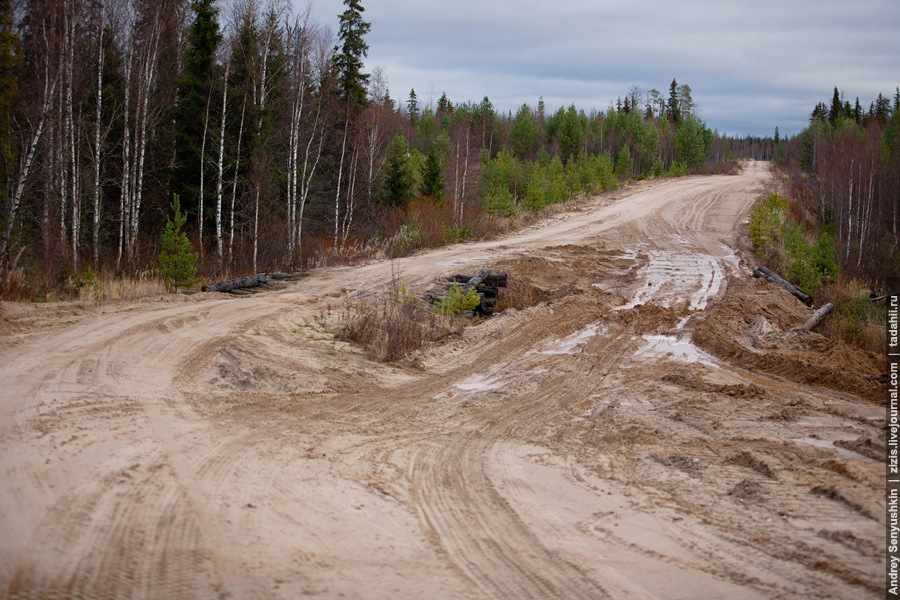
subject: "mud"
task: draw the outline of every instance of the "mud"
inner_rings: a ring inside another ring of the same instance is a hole
[[[791,332],[810,312],[797,300],[750,277],[751,265],[741,251],[743,220],[770,178],[764,163],[749,163],[740,176],[692,177],[640,185],[589,201],[508,238],[435,250],[402,260],[318,271],[281,291],[249,297],[164,297],[127,305],[3,306],[0,363],[0,596],[10,598],[808,598],[876,598],[884,594],[883,411],[877,391],[878,359],[809,334]],[[341,306],[389,287],[394,276],[423,297],[443,277],[485,266],[511,274],[503,312],[398,364],[379,363],[333,334]]]

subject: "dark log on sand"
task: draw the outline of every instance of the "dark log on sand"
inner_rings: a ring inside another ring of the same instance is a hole
[[[796,328],[799,330],[809,331],[821,323],[834,309],[834,305],[831,303],[826,303],[813,314],[813,316],[803,325]]]
[[[753,276],[763,278],[771,283],[779,285],[783,287],[788,291],[799,299],[808,306],[812,306],[813,300],[811,297],[800,290],[790,282],[782,278],[766,267],[760,267],[754,271]]]
[[[227,292],[238,289],[255,287],[267,283],[269,279],[268,275],[264,274],[259,274],[252,276],[216,283],[201,287],[202,292]]]
[[[507,287],[507,281],[508,277],[506,273],[492,273],[486,277],[482,283],[487,286],[500,287]],[[460,283],[469,283],[472,278],[471,276],[463,275],[458,274],[448,278],[448,281]]]

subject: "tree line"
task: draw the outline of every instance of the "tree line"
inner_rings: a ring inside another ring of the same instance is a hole
[[[448,242],[472,234],[477,224],[495,214],[510,215],[642,177],[668,175],[723,164],[732,157],[732,143],[700,120],[688,85],[672,80],[668,95],[635,87],[605,111],[584,112],[573,105],[550,113],[542,102],[503,114],[489,101],[452,103],[444,93],[436,105],[420,103],[413,89],[404,102],[391,97],[383,70],[364,71],[369,25],[360,0],[345,0],[337,34],[313,19],[309,7],[296,14],[285,0],[0,0],[0,240],[1,268],[66,275],[88,267],[132,273],[153,267],[174,194],[188,217],[185,227],[206,274],[212,275],[313,264],[362,251],[411,249],[423,243],[423,229],[432,228]]]
[[[877,280],[900,273],[900,87],[892,97],[880,94],[867,110],[861,108],[858,98],[852,106],[835,87],[831,103],[820,102],[812,110],[808,127],[784,145],[780,162],[792,173],[793,193],[799,210],[804,210],[812,221],[832,235],[839,262],[845,272]]]

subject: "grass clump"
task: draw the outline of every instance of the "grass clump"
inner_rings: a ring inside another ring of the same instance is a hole
[[[377,298],[352,301],[345,307],[338,332],[339,337],[358,344],[364,348],[371,357],[381,361],[392,362],[403,360],[426,345],[462,331],[468,323],[466,319],[455,314],[439,314],[422,300],[411,295],[405,285],[399,286],[395,285],[392,293],[383,295]]]

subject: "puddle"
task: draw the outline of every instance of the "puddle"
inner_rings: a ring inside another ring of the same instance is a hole
[[[605,333],[608,329],[604,324],[601,329],[600,323],[595,323],[583,330],[570,335],[567,337],[554,343],[546,350],[540,352],[540,354],[551,355],[570,354],[579,346],[585,343],[591,338],[599,334]]]
[[[714,357],[708,354],[693,344],[688,336],[680,338],[676,335],[644,335],[643,338],[648,344],[637,351],[634,356],[650,356],[667,357],[678,362],[689,363],[700,363],[712,366],[716,364]]]
[[[836,451],[839,454],[847,458],[868,459],[866,456],[848,449],[837,446],[831,441],[814,438],[792,438],[791,440],[795,442],[803,443],[822,448]]]
[[[485,375],[475,375],[465,380],[453,384],[453,387],[465,391],[488,391],[501,388],[506,384],[502,382],[499,377],[492,377]]]

